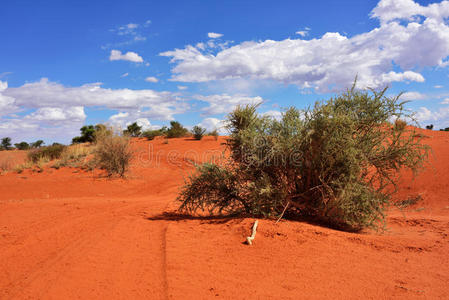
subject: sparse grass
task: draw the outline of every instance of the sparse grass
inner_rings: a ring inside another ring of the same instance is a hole
[[[53,168],[58,169],[61,167],[83,167],[85,164],[85,160],[93,151],[93,147],[88,144],[75,144],[65,148],[61,155],[60,159],[52,165]]]
[[[14,168],[14,163],[13,158],[9,156],[5,156],[0,159],[0,172],[7,172]]]
[[[42,158],[47,158],[45,159],[52,160],[59,159],[61,156],[66,146],[57,144],[59,145],[54,145],[45,147],[37,148],[39,149],[34,149],[28,152],[28,160],[35,163],[39,162]]]

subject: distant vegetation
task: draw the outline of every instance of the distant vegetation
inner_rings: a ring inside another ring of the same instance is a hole
[[[170,128],[167,129],[165,133],[166,137],[169,138],[177,138],[184,137],[188,135],[189,135],[189,130],[184,127],[177,121],[171,121],[170,124]]]
[[[192,130],[192,134],[195,140],[201,140],[205,134],[207,130],[199,126],[194,126]]]
[[[108,176],[118,175],[122,178],[129,168],[129,166],[132,156],[132,152],[129,141],[129,137],[116,133],[112,130],[104,130],[98,131],[96,135],[95,146],[93,153],[94,156],[92,162],[94,166],[104,170],[107,172]]]
[[[126,135],[133,137],[140,137],[142,133],[142,131],[141,133],[142,127],[140,126],[135,122],[133,123],[126,127],[128,128],[122,132]]]
[[[236,108],[228,117],[230,135],[227,145],[230,155],[229,162],[223,165],[205,164],[198,166],[196,173],[189,177],[178,198],[181,211],[194,214],[204,210],[213,215],[247,215],[259,217],[275,217],[290,216],[310,218],[345,230],[356,231],[366,227],[378,228],[384,224],[385,218],[384,211],[390,204],[392,194],[397,181],[397,173],[402,169],[419,170],[427,158],[429,147],[421,143],[421,135],[414,134],[414,129],[402,121],[413,119],[413,115],[408,114],[398,97],[390,98],[385,96],[386,89],[379,92],[358,91],[354,88],[325,102],[317,102],[313,108],[300,110],[293,107],[284,112],[280,120],[258,115],[253,105]],[[392,118],[398,120],[393,124],[389,123]]]

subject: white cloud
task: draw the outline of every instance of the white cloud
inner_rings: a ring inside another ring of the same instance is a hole
[[[410,0],[381,0],[371,15],[381,21],[381,26],[368,32],[349,37],[331,31],[318,38],[307,40],[295,39],[256,41],[249,41],[221,50],[214,54],[207,49],[190,45],[182,49],[164,52],[159,55],[171,57],[171,62],[175,64],[171,80],[183,82],[204,82],[239,78],[272,80],[286,84],[294,84],[302,88],[314,88],[321,92],[341,90],[351,85],[357,74],[359,87],[382,87],[394,81],[407,81],[424,82],[424,77],[417,71],[425,67],[445,66],[445,61],[449,54],[449,27],[443,19],[449,16],[449,1],[423,7]],[[419,11],[422,17],[414,19],[415,11]],[[401,18],[405,22],[396,22],[395,18]]]
[[[202,101],[206,102],[210,105],[202,110],[204,115],[213,115],[217,114],[228,113],[234,109],[237,105],[254,104],[260,103],[265,100],[259,96],[254,97],[243,95],[236,95],[220,94],[215,95],[207,95],[209,96],[198,95],[194,98]]]
[[[119,77],[123,78],[128,76],[129,74],[130,73],[125,73],[123,74]]]
[[[435,85],[434,88],[439,89],[443,88],[443,86],[441,85]]]
[[[122,54],[122,52],[118,50],[111,50],[110,56],[109,59],[111,61],[122,60],[134,62],[139,63],[143,62],[143,58],[136,53],[134,52],[127,52],[124,54]]]
[[[301,31],[297,31],[296,34],[302,36],[300,37],[304,37],[308,35],[308,30],[299,30]]]
[[[0,117],[20,110],[18,106],[16,104],[14,98],[3,95],[3,93],[8,87],[8,86],[7,82],[4,82],[0,81]]]
[[[156,83],[159,81],[156,77],[147,77],[146,76],[145,81],[149,82]]]
[[[139,26],[139,24],[134,23],[131,23],[118,27],[117,31],[116,29],[118,35],[137,35],[136,30]]]
[[[213,39],[222,37],[223,35],[223,34],[211,32],[209,32],[208,35],[209,38],[213,38]]]
[[[442,102],[439,103],[441,104],[445,104],[443,105],[448,104],[449,104],[449,98],[445,98]]]
[[[84,112],[84,107],[80,106],[73,107],[67,107],[63,108],[55,107],[46,107],[37,109],[36,111],[28,115],[23,119],[29,120],[49,122],[55,124],[55,122],[64,122],[68,121],[73,122],[81,122],[85,120],[86,116]]]
[[[198,124],[197,125],[202,127],[206,129],[206,130],[210,132],[211,131],[216,130],[221,134],[226,134],[227,130],[225,128],[225,122],[226,121],[215,118],[205,118]]]
[[[172,120],[175,114],[184,113],[189,107],[187,103],[171,92],[160,92],[152,90],[110,89],[102,88],[100,83],[88,84],[76,87],[68,87],[58,83],[51,82],[44,78],[37,82],[27,83],[22,86],[13,88],[9,87],[6,82],[0,82],[0,136],[12,136],[15,140],[22,139],[32,140],[38,138],[57,140],[67,142],[74,136],[79,134],[79,129],[84,123],[86,118],[85,107],[115,110],[118,113],[110,118],[111,123],[115,121],[122,121],[123,126],[126,122],[141,119]],[[26,114],[19,116],[12,114],[20,110],[27,112]]]
[[[185,86],[182,86],[178,85],[177,88],[180,90],[185,90],[189,87]]]
[[[435,126],[435,128],[445,128],[449,126],[449,106],[439,107],[438,109],[433,111],[429,109],[426,107],[420,107],[416,115],[416,117],[421,126],[429,123],[433,123]]]
[[[405,92],[407,93],[403,93],[400,98],[402,100],[410,101],[417,100],[423,100],[427,98],[428,98],[428,96],[419,92]]]
[[[280,120],[282,117],[282,113],[280,111],[274,110],[269,110],[271,111],[267,111],[261,114],[264,116],[267,116],[273,118],[277,120]]]
[[[371,14],[371,18],[378,18],[383,23],[401,19],[412,21],[416,20],[420,16],[431,18],[440,21],[449,16],[449,1],[443,1],[440,3],[429,4],[428,6],[422,6],[412,0],[381,0],[373,10]]]

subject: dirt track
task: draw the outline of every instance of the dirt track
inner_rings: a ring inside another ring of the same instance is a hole
[[[115,299],[216,298],[273,298],[392,299],[424,299],[447,298],[449,290],[449,178],[445,175],[449,167],[449,137],[446,133],[434,132],[431,138],[425,140],[434,148],[434,169],[429,169],[413,182],[405,180],[398,197],[421,194],[424,200],[405,212],[394,210],[389,214],[389,232],[352,234],[298,222],[284,221],[278,224],[267,220],[261,220],[254,245],[250,247],[243,244],[252,224],[252,219],[198,219],[182,218],[170,213],[176,208],[175,198],[192,161],[201,161],[210,156],[212,150],[222,151],[222,146],[211,138],[201,141],[171,140],[167,146],[159,140],[134,142],[139,155],[127,180],[98,178],[98,174],[86,173],[73,169],[47,169],[42,173],[25,172],[21,174],[9,173],[0,177],[0,299]]]

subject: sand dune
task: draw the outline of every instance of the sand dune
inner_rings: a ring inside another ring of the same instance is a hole
[[[185,218],[172,213],[177,207],[175,200],[184,177],[192,171],[192,162],[201,162],[218,156],[224,149],[222,137],[217,141],[209,137],[200,141],[173,139],[166,145],[159,138],[153,141],[133,140],[136,154],[128,179],[106,179],[98,172],[87,172],[72,168],[50,169],[38,173],[27,170],[20,174],[10,172],[0,176],[0,299],[136,299],[224,298],[349,299],[424,299],[447,298],[449,290],[449,182],[449,135],[445,132],[422,131],[429,136],[424,141],[433,147],[430,166],[413,182],[405,173],[396,199],[419,196],[423,199],[415,205],[404,210],[390,209],[387,232],[347,233],[301,222],[261,220],[253,247],[243,244],[251,229],[254,219]]]

